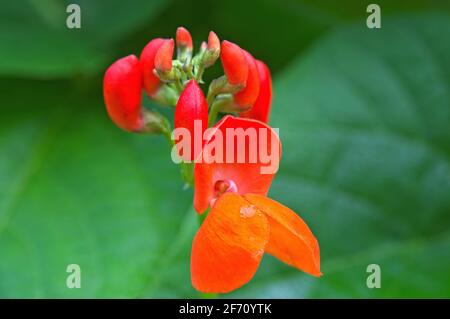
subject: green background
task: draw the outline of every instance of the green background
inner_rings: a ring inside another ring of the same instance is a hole
[[[25,0],[1,2],[0,9],[0,297],[201,297],[190,285],[189,262],[191,242],[199,224],[192,207],[192,189],[183,190],[178,169],[170,160],[170,148],[162,137],[134,135],[120,131],[107,118],[102,97],[102,76],[109,63],[131,53],[138,55],[147,42],[154,37],[173,37],[177,26],[183,25],[191,31],[196,47],[214,29],[220,38],[234,41],[270,66],[275,81],[271,125],[279,128],[284,148],[282,163],[269,195],[302,215],[320,242],[323,277],[318,279],[306,275],[266,255],[255,277],[248,285],[224,297],[324,298],[450,297],[450,7],[446,1],[377,1],[382,10],[382,29],[372,31],[366,27],[366,1],[237,0],[209,1],[126,0],[96,1]],[[82,29],[68,30],[65,25],[67,3],[80,3]],[[74,263],[81,266],[81,289],[66,288],[66,265]],[[366,288],[366,266],[375,263],[381,266],[381,289]],[[220,66],[207,73],[211,78],[220,74]]]

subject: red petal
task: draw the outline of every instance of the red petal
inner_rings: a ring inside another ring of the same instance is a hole
[[[189,150],[184,149],[185,153],[181,156],[185,161],[192,161],[198,156],[201,151],[203,144],[203,133],[206,129],[208,125],[208,107],[207,102],[200,87],[198,85],[195,80],[191,80],[186,86],[179,98],[176,107],[174,117],[174,128],[186,128],[190,133],[191,141]],[[194,127],[196,120],[200,121],[197,125],[201,123],[201,129],[199,132],[195,132]],[[199,140],[198,151],[195,147],[195,137]],[[196,134],[201,134],[201,136],[196,136]]]
[[[237,105],[244,107],[250,106],[254,104],[259,94],[260,86],[260,82],[256,62],[252,55],[246,51],[242,50],[246,59],[248,67],[248,74],[245,86],[246,87],[234,95],[234,100]]]
[[[195,186],[194,199],[194,206],[198,213],[202,213],[207,209],[214,194],[214,186],[217,181],[224,180],[232,180],[236,185],[238,194],[254,193],[266,195],[268,191],[275,173],[278,168],[279,162],[281,155],[281,144],[277,134],[266,124],[256,120],[239,118],[231,116],[226,116],[215,125],[215,129],[222,133],[224,142],[223,155],[220,159],[222,163],[214,162],[209,164],[206,152],[206,145],[202,154],[202,163],[196,163],[194,170],[194,182]],[[254,128],[256,133],[260,132],[259,129],[265,129],[266,135],[265,141],[267,145],[266,149],[261,147],[263,136],[256,134],[252,140],[255,146],[256,153],[254,158],[249,154],[251,142],[247,137],[244,144],[245,160],[238,164],[239,156],[244,154],[239,154],[237,146],[238,142],[234,137],[234,147],[233,149],[225,142],[233,137],[228,129],[240,128],[246,132],[249,132],[249,128]],[[274,153],[271,163],[261,161],[261,154],[270,154],[272,150],[279,153],[277,158]],[[267,174],[262,174],[262,169],[266,168],[271,164],[274,171]],[[227,161],[227,154],[234,154],[233,162]],[[210,139],[206,144],[212,144],[215,139]]]
[[[262,61],[256,60],[256,64],[260,82],[260,88],[258,97],[250,110],[246,112],[240,114],[241,117],[252,118],[263,122],[268,123],[271,105],[272,97],[272,82],[269,68],[265,65]]]
[[[241,48],[235,44],[225,40],[222,42],[221,51],[221,59],[224,71],[229,83],[235,85],[245,85],[249,71],[247,61],[243,52]]]
[[[153,72],[155,66],[154,62],[156,54],[161,45],[167,40],[161,38],[157,38],[152,40],[146,45],[141,54],[140,59],[142,69],[143,79],[143,83],[144,89],[149,96],[152,96],[157,90],[160,84],[160,80]]]
[[[226,193],[219,198],[201,226],[193,241],[191,259],[191,276],[193,285],[198,291],[213,293],[226,293],[238,288],[245,284],[254,276],[263,255],[264,249],[269,237],[269,227],[266,217],[240,196],[232,193]]]
[[[165,71],[170,71],[172,67],[172,62],[174,47],[174,43],[173,39],[168,39],[170,40],[165,40],[164,42],[157,51],[155,57],[155,67],[158,71],[167,72]]]
[[[133,54],[115,61],[107,70],[104,76],[103,88],[105,104],[110,117],[117,126],[128,131],[137,131],[142,128],[143,122],[141,115],[141,89],[142,85],[141,72],[139,61]]]
[[[266,248],[266,252],[278,258],[284,262],[314,276],[320,276],[320,255],[319,246],[316,238],[306,224],[297,214],[287,207],[267,197],[255,194],[248,194],[243,197],[249,202],[254,205],[266,215],[270,225],[270,239]]]

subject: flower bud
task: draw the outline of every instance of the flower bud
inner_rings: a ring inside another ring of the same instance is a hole
[[[207,50],[208,46],[208,44],[204,41],[203,41],[200,46],[200,52],[203,52]]]
[[[191,80],[186,86],[181,95],[176,106],[174,117],[174,125],[175,129],[184,128],[188,130],[190,134],[190,141],[176,141],[179,153],[180,153],[182,147],[183,154],[179,154],[180,157],[187,162],[192,161],[200,154],[203,142],[203,132],[208,128],[208,105],[201,89],[195,80]],[[197,141],[200,145],[195,145]]]
[[[271,105],[272,95],[272,83],[270,71],[269,69],[262,61],[256,60],[256,64],[260,82],[260,88],[258,97],[250,110],[246,112],[241,113],[240,116],[242,117],[255,119],[263,122],[268,123]]]
[[[247,79],[249,71],[247,60],[241,48],[235,44],[225,40],[222,42],[220,55],[224,71],[229,83],[233,85],[245,86]]]
[[[130,55],[114,62],[107,70],[104,76],[103,89],[104,99],[109,116],[116,125],[126,131],[139,131],[143,129],[144,123],[141,110],[141,95],[142,81],[141,70],[139,61],[135,55]]]
[[[151,97],[155,95],[161,83],[160,79],[155,75],[153,71],[155,67],[155,57],[158,50],[161,46],[166,40],[161,38],[157,38],[150,41],[145,47],[142,52],[140,56],[140,61],[142,70],[143,80],[143,87],[147,94]]]
[[[186,28],[182,27],[178,27],[176,33],[176,43],[178,48],[186,48],[190,50],[192,50],[193,46],[192,38],[189,32]]]
[[[171,40],[165,40],[164,42],[157,51],[155,57],[155,62],[154,60],[155,68],[156,70],[161,73],[168,72],[172,69],[172,62],[174,47],[174,43],[173,39],[169,39]]]
[[[203,58],[203,62],[205,67],[209,67],[213,65],[216,62],[220,55],[220,43],[219,39],[216,34],[212,31],[211,31],[208,38],[208,42],[209,43],[205,44],[204,50],[205,52]]]
[[[211,51],[216,51],[220,52],[220,41],[216,34],[212,31],[210,31],[208,38],[207,48]]]
[[[177,59],[182,63],[187,65],[190,61],[192,57],[192,53],[193,47],[192,38],[188,30],[183,27],[179,27],[176,32],[177,55]]]

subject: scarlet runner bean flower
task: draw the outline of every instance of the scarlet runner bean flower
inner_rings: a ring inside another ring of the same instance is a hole
[[[269,68],[237,45],[228,41],[221,42],[214,32],[210,31],[207,43],[203,42],[198,53],[193,56],[192,37],[187,29],[180,27],[176,33],[177,57],[173,59],[174,43],[172,39],[157,38],[150,41],[142,52],[139,60],[134,54],[118,60],[107,69],[104,78],[104,98],[107,111],[113,122],[123,130],[142,133],[159,133],[172,140],[170,124],[164,116],[142,106],[142,90],[152,99],[174,109],[174,127],[184,129],[193,134],[188,142],[192,152],[180,152],[183,178],[187,184],[194,186],[194,207],[199,214],[207,214],[193,241],[191,256],[191,277],[193,286],[201,292],[225,293],[241,287],[253,277],[265,252],[313,276],[320,276],[320,254],[317,240],[303,220],[290,209],[266,196],[279,165],[279,156],[272,157],[267,155],[281,154],[281,143],[276,132],[266,124],[269,116],[272,96],[272,86]],[[217,61],[220,56],[225,75],[212,81],[206,99],[201,89],[203,72]],[[232,132],[253,130],[266,132],[266,134],[244,135],[244,148],[241,143],[226,144],[219,147],[217,136],[222,135],[225,142]],[[195,150],[195,121],[202,123],[200,133],[206,136],[199,150]],[[237,117],[228,114],[215,124],[218,113],[237,113]],[[170,141],[180,150],[180,141]],[[187,165],[188,161],[195,161],[195,165]],[[205,132],[208,125],[212,127]]]
[[[191,274],[193,287],[203,292],[226,293],[241,287],[253,277],[265,251],[286,263],[314,276],[320,276],[320,255],[317,240],[303,220],[290,209],[266,196],[273,178],[274,174],[261,174],[261,161],[252,164],[247,156],[245,163],[216,163],[212,164],[198,163],[195,168],[195,184],[194,207],[201,214],[211,205],[211,210],[199,230],[193,241],[191,259]],[[281,149],[281,144],[276,134],[265,124],[259,121],[227,116],[215,126],[225,136],[230,128],[246,128],[266,129],[272,132],[266,135],[267,143],[260,143],[261,136],[257,135],[257,145],[266,145],[270,149]],[[250,152],[249,148],[250,143],[246,143],[246,153]],[[228,152],[232,149],[224,148]],[[264,150],[259,148],[258,153]]]

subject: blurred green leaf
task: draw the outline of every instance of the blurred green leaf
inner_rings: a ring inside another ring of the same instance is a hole
[[[450,43],[442,39],[450,38],[450,20],[448,15],[435,15],[384,20],[381,30],[370,30],[359,24],[334,32],[318,43],[276,80],[272,124],[279,128],[283,144],[282,167],[271,190],[271,196],[295,210],[305,219],[317,236],[321,247],[323,277],[318,279],[307,276],[269,257],[265,259],[255,279],[232,296],[250,297],[448,297],[450,293],[450,150]],[[373,263],[381,265],[382,289],[368,289],[366,285],[366,267]]]
[[[119,1],[76,1],[48,0],[42,1],[29,0],[20,2],[12,1],[3,3],[0,13],[0,75],[28,76],[43,78],[65,77],[75,74],[101,72],[110,55],[114,44],[124,36],[152,19],[158,14],[168,1],[162,0],[145,1],[141,0]],[[79,3],[81,10],[81,29],[67,29],[66,20],[69,14],[65,12],[68,3]]]
[[[107,43],[116,42],[123,37],[147,24],[157,17],[161,12],[172,0],[133,0],[129,1],[117,0],[110,0],[107,2],[96,0],[97,1],[87,0],[64,0],[65,4],[78,3],[83,13],[83,22],[82,33],[93,40],[102,43]]]

